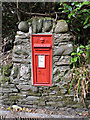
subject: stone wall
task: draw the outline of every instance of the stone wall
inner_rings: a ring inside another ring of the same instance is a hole
[[[12,54],[13,66],[10,72],[10,77],[9,77],[3,73],[4,77],[3,75],[4,82],[1,83],[2,89],[2,102],[4,105],[8,105],[17,104],[24,107],[34,107],[38,108],[39,107],[43,107],[49,109],[56,109],[62,107],[72,107],[74,108],[79,107],[83,107],[75,101],[73,101],[73,96],[74,96],[73,92],[69,95],[68,96],[68,91],[70,80],[70,68],[69,63],[70,59],[70,55],[73,50],[73,46],[72,37],[69,32],[67,23],[63,20],[58,21],[56,25],[51,19],[33,19],[32,22],[32,24],[29,29],[29,32],[24,33],[26,32],[17,31],[17,33],[15,37],[13,52]],[[54,35],[53,44],[54,45],[53,52],[53,84],[51,87],[43,86],[34,86],[32,85],[31,74],[31,55],[30,36],[31,32],[36,33],[51,33]],[[27,28],[23,28],[19,26],[19,29],[23,31],[27,30]],[[10,69],[10,64],[9,67]]]

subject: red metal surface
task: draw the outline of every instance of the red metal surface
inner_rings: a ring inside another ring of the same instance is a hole
[[[33,85],[38,86],[51,86],[52,82],[52,54],[53,50],[52,52],[53,46],[53,35],[51,34],[32,34],[31,36],[32,52],[32,62],[33,78]]]

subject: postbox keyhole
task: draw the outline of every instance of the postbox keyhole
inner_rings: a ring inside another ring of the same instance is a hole
[[[44,43],[45,39],[41,37],[40,39],[41,43]]]

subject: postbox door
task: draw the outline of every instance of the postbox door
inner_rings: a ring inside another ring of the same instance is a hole
[[[36,62],[35,60],[36,64],[36,84],[49,84],[50,74],[50,64],[49,63],[50,59],[49,61],[50,57],[49,55],[37,55],[35,56],[36,58]]]
[[[53,46],[53,35],[51,34],[34,34],[32,35],[31,36],[32,52],[32,64],[33,80],[33,85],[38,86],[51,86],[52,82],[52,54],[53,50],[52,52]]]

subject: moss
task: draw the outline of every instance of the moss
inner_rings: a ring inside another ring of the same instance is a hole
[[[10,78],[5,76],[1,78],[3,79],[1,80],[0,81],[3,85],[4,83],[5,85],[5,83],[10,81]]]
[[[32,24],[32,19],[28,19],[27,22],[28,23]]]
[[[12,67],[12,64],[8,65],[3,65],[3,76],[10,76]]]
[[[9,97],[9,101],[16,101],[21,97],[17,95],[13,95]]]
[[[37,97],[41,96],[41,93],[35,93],[30,90],[30,91],[27,92],[26,96],[32,95],[35,96],[39,96]]]
[[[53,27],[54,29],[56,24],[54,23],[53,23]]]
[[[58,86],[54,86],[50,87],[50,90],[59,90],[61,88]]]
[[[66,22],[66,21],[62,19],[63,20],[58,20],[57,23],[62,22]]]
[[[55,81],[57,82],[55,83],[59,83],[61,80],[61,79],[59,79]]]
[[[51,17],[44,17],[46,18],[44,19],[51,20]]]

